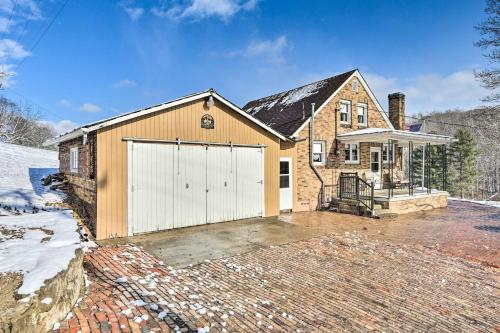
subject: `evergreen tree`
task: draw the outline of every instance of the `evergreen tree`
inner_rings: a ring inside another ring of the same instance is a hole
[[[454,136],[457,141],[452,143],[450,147],[451,161],[451,165],[449,165],[449,169],[451,169],[452,173],[450,192],[453,195],[458,195],[463,199],[465,193],[473,189],[477,173],[476,170],[476,158],[478,153],[473,134],[469,130],[463,129],[458,129]]]

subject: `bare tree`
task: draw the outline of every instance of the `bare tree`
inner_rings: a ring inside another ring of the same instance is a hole
[[[41,147],[44,141],[54,136],[54,129],[49,125],[40,123],[38,113],[34,111],[30,105],[20,105],[2,97],[0,100],[0,142],[16,144],[35,147]]]
[[[484,56],[490,60],[490,67],[475,73],[476,77],[481,83],[482,86],[493,91],[500,87],[500,70],[497,66],[500,59],[500,0],[487,0],[487,5],[485,11],[488,15],[487,19],[476,27],[481,36],[481,39],[475,43],[475,45],[489,51]],[[483,101],[492,102],[500,102],[500,93],[494,92],[489,96],[485,97]]]

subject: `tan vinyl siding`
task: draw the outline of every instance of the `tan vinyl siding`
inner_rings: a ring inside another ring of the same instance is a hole
[[[125,137],[131,137],[155,139],[196,141],[243,144],[263,144],[267,146],[265,150],[265,216],[277,216],[279,212],[279,168],[280,146],[279,139],[271,134],[217,101],[212,108],[207,109],[203,101],[199,100],[194,102],[117,124],[98,131],[97,140],[97,188],[97,228],[96,235],[98,239],[127,236],[127,143],[121,140]],[[201,129],[201,116],[206,113],[213,116],[215,123],[215,129]]]

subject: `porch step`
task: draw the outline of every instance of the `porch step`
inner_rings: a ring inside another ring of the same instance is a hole
[[[388,209],[374,209],[373,216],[380,219],[390,219],[394,218],[398,216],[398,214],[390,212],[390,210]]]

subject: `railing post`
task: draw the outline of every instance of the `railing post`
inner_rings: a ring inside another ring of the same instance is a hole
[[[356,178],[355,184],[356,188],[356,201],[359,202],[359,179],[357,175]]]
[[[374,203],[374,183],[372,180],[371,187],[371,196],[370,205],[371,207],[370,209],[373,213]]]

